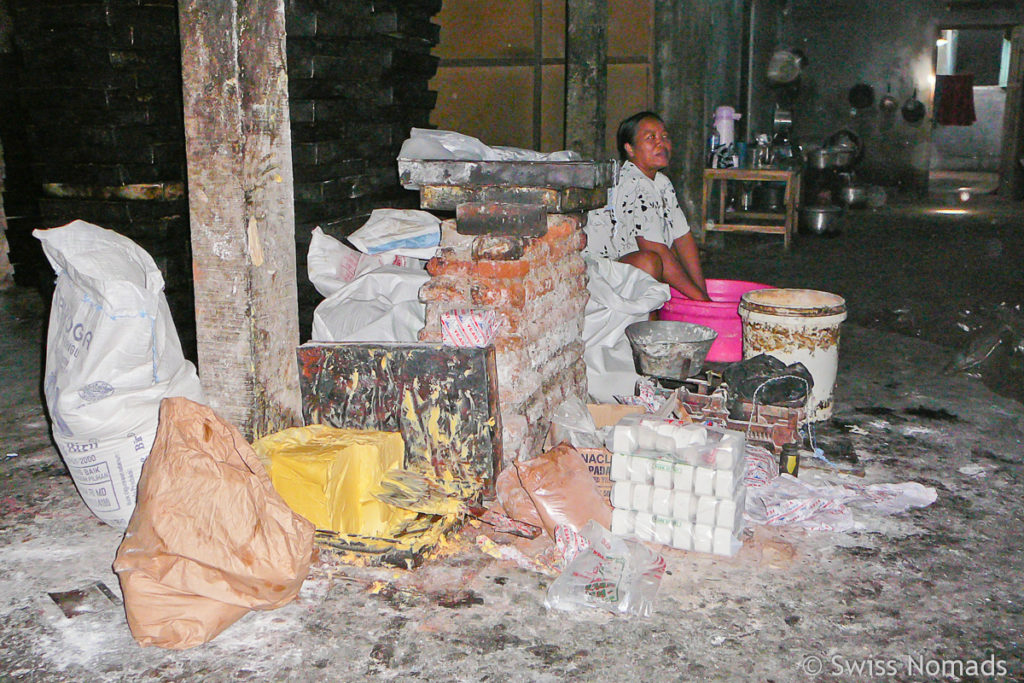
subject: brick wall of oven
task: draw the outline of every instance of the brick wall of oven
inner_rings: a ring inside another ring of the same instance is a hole
[[[588,299],[585,264],[580,252],[585,242],[579,215],[548,215],[548,234],[535,238],[507,235],[460,235],[455,229],[455,221],[443,222],[441,248],[426,268],[432,277],[422,288],[419,296],[426,306],[426,323],[420,334],[421,341],[441,341],[441,314],[452,309],[494,310],[501,326],[495,343],[505,463],[539,454],[553,408],[571,395],[586,401],[587,386],[582,337],[584,309]]]

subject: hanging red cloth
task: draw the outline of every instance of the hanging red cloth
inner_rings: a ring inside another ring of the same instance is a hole
[[[934,115],[937,124],[952,126],[965,126],[973,124],[976,120],[973,95],[973,73],[951,75],[936,75]]]

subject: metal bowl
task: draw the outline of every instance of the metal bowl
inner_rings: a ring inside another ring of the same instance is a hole
[[[799,211],[799,225],[801,232],[829,236],[839,234],[840,223],[843,213],[842,208],[834,205],[825,205],[823,206],[812,206],[802,207]]]
[[[807,152],[806,158],[810,167],[817,170],[836,169],[848,168],[855,161],[857,154],[857,148],[843,145],[833,145],[835,146],[810,148]]]
[[[868,189],[866,185],[850,184],[841,188],[838,193],[839,199],[842,205],[848,208],[854,209],[858,209],[866,207],[868,202]]]
[[[624,331],[631,346],[637,373],[654,377],[681,380],[697,375],[701,370],[708,352],[718,333],[712,328],[697,324],[678,321],[643,321],[629,324]]]

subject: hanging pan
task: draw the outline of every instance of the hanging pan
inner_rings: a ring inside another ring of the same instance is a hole
[[[881,98],[879,105],[882,112],[886,114],[894,114],[899,107],[899,104],[897,99],[891,95],[891,86],[887,84],[887,90],[886,95]]]
[[[858,83],[851,88],[848,93],[848,100],[851,106],[855,109],[866,109],[873,106],[875,94],[873,87],[864,83]]]
[[[916,98],[916,87],[911,97],[904,104],[902,108],[902,115],[905,121],[909,123],[916,123],[920,121],[925,117],[926,109],[925,104]]]

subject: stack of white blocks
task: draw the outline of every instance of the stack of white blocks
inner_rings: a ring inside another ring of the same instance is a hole
[[[746,491],[743,481],[745,457],[745,439],[742,432],[679,422],[675,420],[638,415],[625,417],[610,431],[607,446],[612,453],[610,478],[614,482],[611,493],[613,533],[659,543],[681,549],[733,556],[740,546]]]

